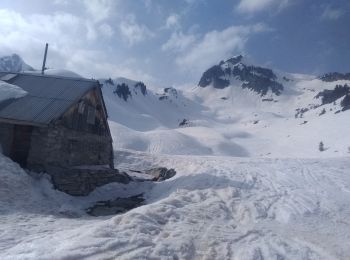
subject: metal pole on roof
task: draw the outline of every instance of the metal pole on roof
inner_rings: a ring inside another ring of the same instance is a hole
[[[41,74],[44,75],[44,70],[46,69],[45,64],[46,66],[46,62],[48,47],[48,43],[46,43],[44,56],[42,68]]]

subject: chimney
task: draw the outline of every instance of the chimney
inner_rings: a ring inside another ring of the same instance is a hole
[[[44,75],[44,70],[46,69],[45,64],[46,66],[46,62],[48,47],[48,43],[46,43],[44,56],[42,68],[41,74]]]

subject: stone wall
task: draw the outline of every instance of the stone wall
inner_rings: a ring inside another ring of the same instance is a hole
[[[48,166],[54,166],[67,168],[68,167],[83,165],[107,165],[111,168],[113,168],[113,154],[112,141],[110,136],[102,136],[68,129],[62,126],[53,126],[46,128],[33,128],[31,148],[28,159],[28,168],[37,171],[47,171]]]
[[[131,180],[129,176],[114,169],[113,160],[113,155],[112,140],[110,136],[93,134],[82,131],[71,130],[60,125],[55,125],[47,127],[32,127],[30,148],[27,160],[27,168],[35,172],[47,172],[51,177],[55,188],[62,191],[75,196],[83,196],[88,194],[97,187],[113,182],[127,183]],[[12,147],[14,126],[9,124],[0,123],[0,142],[4,155],[10,156]]]
[[[95,167],[71,168],[49,167],[48,170],[52,180],[54,187],[59,190],[74,196],[86,196],[96,188],[103,185],[114,182],[117,182],[125,184],[129,183],[131,179],[127,174],[119,172],[117,169],[104,168],[102,167],[97,168]]]

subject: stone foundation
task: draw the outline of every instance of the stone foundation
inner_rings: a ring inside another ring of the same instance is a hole
[[[126,173],[120,172],[116,169],[101,167],[85,166],[87,167],[66,168],[54,167],[50,167],[48,170],[50,176],[51,176],[54,187],[59,190],[68,194],[75,196],[86,196],[91,192],[98,187],[105,185],[109,183],[117,182],[125,184],[129,183],[132,179]]]

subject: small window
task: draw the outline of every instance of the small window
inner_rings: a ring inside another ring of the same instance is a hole
[[[85,107],[83,102],[80,102],[78,106],[78,112],[79,114],[83,114],[84,113],[84,109]]]
[[[95,123],[95,119],[96,109],[94,107],[90,106],[88,107],[87,122],[89,124],[90,124],[94,125]]]

